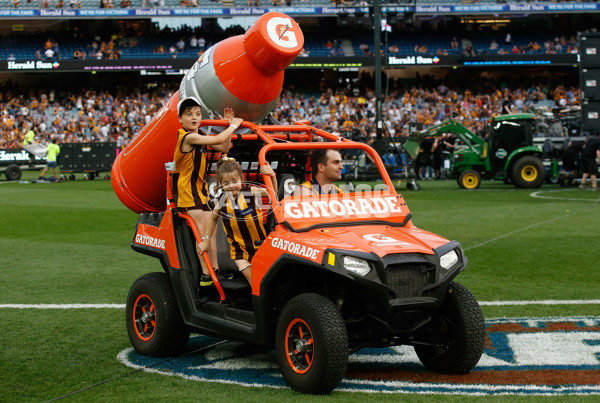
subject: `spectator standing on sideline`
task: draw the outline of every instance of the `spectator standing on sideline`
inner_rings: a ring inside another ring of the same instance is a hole
[[[585,188],[585,183],[588,176],[590,177],[593,192],[597,190],[597,179],[598,165],[596,159],[600,160],[600,132],[594,136],[590,136],[583,148],[582,153],[582,157],[584,170],[581,182],[580,188]]]
[[[419,166],[418,173],[420,179],[425,179],[432,180],[434,173],[434,168],[433,153],[437,147],[437,139],[429,137],[427,137],[421,140],[419,153],[417,157],[417,161]]]

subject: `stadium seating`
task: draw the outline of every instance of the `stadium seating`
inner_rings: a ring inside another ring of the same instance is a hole
[[[176,57],[197,57],[199,51],[190,47],[188,35],[175,32],[167,36],[161,35],[142,36],[135,47],[120,46],[121,58],[161,58],[170,57],[167,50],[178,41],[180,37],[184,38],[186,45],[184,52],[178,53]],[[391,54],[387,47],[395,44],[398,48],[398,55],[411,55],[418,54],[415,50],[415,45],[423,45],[428,49],[424,53],[430,55],[436,55],[439,50],[445,51],[448,55],[463,55],[463,49],[453,50],[450,45],[450,37],[441,39],[439,35],[407,32],[400,35],[390,35],[387,40],[387,46],[382,43],[382,49],[385,54]],[[43,47],[46,37],[42,36],[10,35],[0,37],[0,59],[6,60],[11,53],[18,60],[32,60],[35,56],[36,50],[40,49],[43,55]],[[501,50],[510,54],[514,45],[505,45],[503,35],[479,37],[472,39],[473,47],[477,55],[496,54]],[[72,39],[58,39],[61,59],[72,59],[74,50],[85,50],[89,59],[91,42]],[[326,57],[331,56],[330,49],[326,48],[327,39],[308,34],[305,38],[305,48],[311,57]],[[526,54],[545,54],[544,43],[548,41],[554,41],[554,35],[534,35],[514,40],[513,44],[520,48],[526,48],[530,42],[537,42],[541,47],[539,51],[527,50]],[[352,38],[352,46],[356,56],[363,56],[364,52],[360,48],[361,44],[367,44],[372,54],[374,49],[372,37],[365,35]],[[152,51],[161,45],[165,48],[165,54],[157,54]],[[493,39],[500,47],[495,50],[490,50],[490,44]],[[567,46],[563,46],[561,50],[555,53],[567,53]],[[350,54],[346,49],[346,55]]]

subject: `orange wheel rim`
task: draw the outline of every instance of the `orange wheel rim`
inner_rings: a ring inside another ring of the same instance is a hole
[[[297,318],[289,322],[285,336],[285,351],[288,362],[293,371],[299,374],[303,374],[309,371],[314,361],[315,350],[314,349],[314,340],[312,332],[307,323],[303,319]]]
[[[156,328],[156,320],[155,307],[151,298],[145,294],[140,294],[137,298],[133,306],[133,324],[137,335],[141,340],[146,341],[150,340],[155,332]]]

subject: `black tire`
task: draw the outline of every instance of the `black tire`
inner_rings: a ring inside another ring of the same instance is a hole
[[[449,287],[439,315],[433,318],[427,330],[427,337],[434,345],[415,345],[415,351],[424,366],[430,371],[446,374],[465,374],[471,371],[479,361],[483,352],[485,340],[485,321],[479,305],[475,298],[467,288],[453,281]]]
[[[156,357],[177,356],[185,349],[190,333],[184,324],[179,311],[177,303],[168,275],[164,273],[150,273],[142,276],[134,282],[128,294],[126,306],[126,323],[129,338],[133,347],[139,354]]]
[[[471,190],[479,188],[481,181],[481,176],[478,171],[472,170],[466,170],[461,172],[457,180],[459,187],[463,189],[467,189]]]
[[[276,332],[276,350],[278,363],[285,381],[292,389],[305,394],[327,394],[338,386],[346,370],[349,351],[348,337],[344,321],[336,307],[331,301],[321,295],[307,293],[295,297],[286,304],[281,313],[278,322]]]
[[[17,165],[12,164],[7,166],[5,173],[7,180],[11,181],[20,180],[20,179],[22,175],[22,171],[21,170]]]
[[[544,181],[545,171],[542,161],[536,157],[529,154],[518,159],[511,167],[511,180],[517,188],[536,188],[541,186]]]

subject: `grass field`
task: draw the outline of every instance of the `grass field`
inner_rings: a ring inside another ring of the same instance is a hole
[[[419,227],[461,242],[470,261],[467,269],[457,280],[468,287],[479,301],[552,300],[590,300],[599,298],[600,264],[600,193],[547,185],[533,191],[518,189],[496,182],[485,182],[478,191],[460,191],[454,181],[422,182],[422,190],[416,193],[399,186],[413,214],[413,222]],[[109,181],[68,181],[60,183],[8,183],[3,178],[0,182],[1,251],[0,304],[124,304],[129,288],[135,279],[144,273],[161,270],[158,260],[131,251],[129,247],[138,216],[123,206],[114,194]],[[432,395],[365,395],[336,392],[324,397],[302,396],[288,389],[264,389],[214,383],[188,381],[178,378],[133,371],[116,360],[117,353],[129,346],[122,309],[26,309],[2,308],[0,330],[0,401],[46,401],[86,389],[65,399],[71,401],[109,401],[298,402],[350,402],[368,399],[380,401],[432,401]],[[508,317],[598,315],[598,305],[574,305],[482,306],[486,318]],[[591,397],[565,396],[552,399],[556,401],[593,401]],[[474,401],[478,398],[438,396],[437,401]],[[495,401],[526,401],[532,397],[498,396]],[[31,172],[22,179],[34,178]]]

